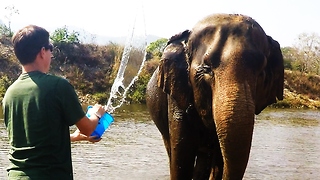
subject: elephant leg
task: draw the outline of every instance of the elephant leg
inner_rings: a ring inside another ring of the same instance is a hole
[[[213,157],[213,151],[206,148],[201,148],[203,149],[198,150],[196,158],[196,160],[193,177],[194,180],[205,180],[209,179]]]
[[[223,163],[223,159],[221,151],[218,140],[215,144],[214,151],[213,155],[212,168],[209,180],[222,180],[223,172],[223,168],[224,164]]]
[[[169,106],[169,129],[171,149],[170,170],[170,175],[172,180],[191,180],[193,175],[193,171],[195,159],[196,147],[196,143],[194,135],[194,125],[189,114],[182,110],[177,107],[175,100],[170,98],[168,102]]]
[[[211,180],[220,180],[222,179],[223,171],[223,160],[219,144],[218,138],[216,132],[213,133],[215,134],[209,133],[205,133],[203,137],[199,139],[205,140],[206,144],[198,150],[197,154],[196,163],[194,171],[194,180],[210,179]]]

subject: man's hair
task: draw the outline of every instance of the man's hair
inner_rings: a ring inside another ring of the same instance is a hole
[[[39,53],[42,47],[46,47],[49,43],[49,32],[43,28],[35,25],[29,25],[25,27],[16,32],[12,38],[13,48],[14,46],[14,52],[19,61],[22,65],[25,65],[34,62],[38,53]]]

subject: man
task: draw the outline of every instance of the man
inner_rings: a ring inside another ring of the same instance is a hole
[[[7,90],[3,100],[4,118],[8,133],[10,146],[9,155],[10,164],[7,170],[9,179],[73,179],[70,141],[86,140],[92,142],[100,141],[89,136],[96,127],[100,117],[104,115],[104,109],[99,105],[95,105],[90,119],[86,117],[84,112],[73,87],[68,81],[60,77],[46,74],[49,70],[52,56],[53,45],[49,43],[49,33],[44,28],[33,25],[29,25],[18,31],[12,38],[15,54],[22,66],[22,73],[19,77]],[[72,134],[70,134],[69,127],[75,124],[78,129]]]

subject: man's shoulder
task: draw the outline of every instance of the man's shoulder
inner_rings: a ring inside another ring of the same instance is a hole
[[[50,81],[54,81],[60,84],[65,84],[63,85],[70,84],[68,80],[66,78],[59,76],[48,74],[46,76],[46,80]]]

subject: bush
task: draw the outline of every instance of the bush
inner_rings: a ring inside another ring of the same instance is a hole
[[[314,100],[320,100],[320,88],[319,83],[320,85],[320,76],[316,75],[307,74],[296,71],[285,71],[285,81],[286,79],[285,88],[287,88],[289,90],[298,94],[304,95]]]
[[[75,31],[71,32],[70,33],[66,26],[64,26],[64,27],[56,29],[50,36],[50,38],[55,44],[58,43],[80,43],[79,37],[79,33]]]
[[[151,76],[146,70],[142,71],[137,80],[133,85],[131,88],[129,93],[128,94],[128,100],[133,103],[145,103],[145,99],[146,87],[149,80]]]
[[[12,78],[11,80],[7,75],[4,75],[0,76],[0,102],[2,102],[4,95],[7,89],[13,82]]]
[[[106,104],[108,100],[109,96],[110,95],[104,92],[102,92],[98,93],[93,94],[93,96],[92,96],[94,100],[98,103],[102,104]]]
[[[9,27],[8,27],[4,24],[0,24],[0,36],[8,37],[12,37],[13,35],[13,33]]]

